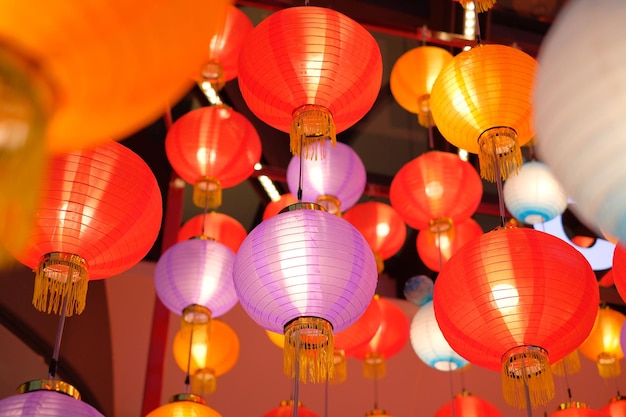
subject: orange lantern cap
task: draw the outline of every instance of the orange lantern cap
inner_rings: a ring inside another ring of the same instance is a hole
[[[416,246],[418,254],[424,265],[433,271],[439,272],[441,268],[459,248],[469,241],[483,234],[481,226],[474,219],[470,218],[455,225],[454,234],[451,239],[446,233],[439,234],[426,230],[419,231],[416,241]]]
[[[605,305],[601,305],[597,312],[597,315],[592,329],[585,341],[578,347],[579,352],[584,356],[592,361],[596,362],[600,376],[604,378],[612,378],[618,376],[621,372],[619,362],[624,356],[620,343],[620,333],[623,326],[626,321],[625,315]]]
[[[197,215],[185,222],[179,230],[177,238],[178,242],[201,236],[214,240],[226,246],[236,253],[239,247],[247,235],[245,227],[238,221],[232,217],[222,213],[216,212],[209,212],[211,213]]]

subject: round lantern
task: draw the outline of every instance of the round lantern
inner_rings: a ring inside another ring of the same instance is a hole
[[[392,180],[389,194],[390,202],[393,207],[409,226],[416,229],[442,233],[450,232],[453,225],[470,217],[478,207],[482,197],[483,187],[479,176],[473,166],[459,158],[457,154],[437,151],[429,151],[403,165]]]
[[[430,94],[435,80],[444,66],[454,57],[448,50],[435,46],[424,45],[410,50],[401,55],[393,65],[390,75],[390,90],[397,103],[407,111],[418,115],[419,124],[425,127],[433,125],[430,107]]]
[[[79,417],[105,417],[90,405],[80,400],[81,396],[77,389],[71,385],[65,382],[57,380],[34,380],[26,383],[17,388],[18,394],[0,400],[0,417],[30,417],[35,416],[58,417],[69,415]]]
[[[266,206],[263,213],[262,220],[266,220],[271,217],[279,213],[281,210],[290,205],[298,202],[298,200],[292,193],[286,193],[281,195],[280,199],[276,201],[270,201]]]
[[[610,417],[606,412],[592,409],[584,402],[571,401],[569,402],[560,404],[556,412],[549,415],[549,417]]]
[[[366,169],[361,159],[352,147],[340,142],[333,145],[331,141],[325,140],[320,145],[325,157],[313,160],[308,159],[301,162],[300,156],[293,156],[288,164],[286,176],[287,184],[291,194],[297,195],[300,189],[302,193],[301,200],[305,202],[315,202],[321,205],[331,213],[338,214],[352,207],[361,197],[366,185]]]
[[[157,296],[170,311],[178,315],[182,315],[185,308],[194,305],[202,306],[208,309],[211,317],[216,318],[228,312],[238,302],[232,278],[235,255],[233,251],[219,242],[206,239],[192,239],[176,243],[164,252],[157,262],[154,273],[155,287]]]
[[[441,332],[435,318],[432,300],[420,307],[412,319],[410,327],[410,339],[413,349],[419,358],[427,365],[435,369],[442,371],[453,371],[464,367],[470,363],[463,358],[451,348]]]
[[[192,110],[176,120],[168,131],[165,141],[165,146],[167,157],[176,173],[187,183],[194,185],[193,203],[198,207],[211,209],[221,206],[221,189],[238,185],[253,173],[255,164],[259,162],[261,154],[261,144],[259,136],[251,122],[242,115],[226,105],[216,105]]]
[[[562,9],[543,42],[538,59],[540,63],[537,74],[534,99],[537,151],[543,161],[548,165],[567,193],[577,203],[572,208],[579,219],[592,228],[597,228],[626,242],[626,191],[623,186],[625,180],[623,167],[626,159],[620,151],[626,129],[626,123],[618,109],[626,105],[626,97],[619,88],[626,80],[623,70],[624,55],[626,47],[614,37],[619,33],[619,24],[626,16],[626,4],[618,0],[605,1],[600,9],[592,0],[579,0],[568,4]],[[578,59],[582,56],[594,56],[566,73],[563,72],[563,63]],[[581,40],[577,45],[571,45],[572,35]],[[603,47],[599,52],[597,46],[602,42]],[[584,80],[596,79],[592,84]]]
[[[455,225],[453,238],[451,239],[448,234],[439,234],[426,230],[419,231],[416,242],[416,246],[418,254],[424,265],[433,271],[440,271],[442,265],[446,263],[455,252],[467,242],[483,234],[482,228],[473,218],[469,218]]]
[[[626,300],[626,249],[620,241],[615,246],[613,254],[612,267],[611,271],[613,276],[614,284],[622,300]]]
[[[295,411],[293,408],[293,400],[285,401],[281,401],[280,405],[264,414],[260,417],[289,417],[293,416]],[[318,417],[318,415],[311,411],[306,408],[299,402],[298,404],[297,415],[300,417]]]
[[[205,417],[221,417],[221,414],[206,405],[205,400],[200,396],[193,394],[183,393],[185,394],[178,394],[171,397],[168,403],[150,412],[146,417],[178,417],[182,416]]]
[[[446,65],[433,85],[431,96],[431,109],[433,118],[440,132],[448,142],[479,156],[481,178],[495,183],[498,178],[505,179],[516,174],[522,163],[521,146],[527,144],[533,137],[531,96],[536,68],[536,60],[529,55],[514,47],[494,44],[476,46],[455,56],[451,62]]]
[[[376,296],[373,301],[377,303],[379,307],[381,315],[380,323],[375,335],[364,345],[353,350],[352,355],[363,362],[363,373],[366,378],[373,379],[378,379],[386,376],[386,360],[399,353],[409,340],[409,322],[402,309],[389,300]]]
[[[348,221],[359,230],[372,249],[376,258],[379,273],[383,271],[384,267],[383,261],[393,256],[403,247],[406,237],[406,226],[404,222],[397,212],[389,205],[382,202],[371,201],[357,204],[343,214],[344,219]]]
[[[626,417],[626,398],[619,395],[612,398],[609,403],[602,407],[599,411],[603,412],[611,417]]]
[[[148,165],[131,150],[116,142],[109,143],[89,149],[56,156],[50,162],[47,168],[45,194],[38,204],[34,227],[29,236],[26,251],[18,252],[9,239],[4,243],[18,260],[35,271],[35,286],[33,303],[37,310],[58,313],[63,311],[68,316],[81,313],[85,307],[88,280],[107,278],[121,273],[141,261],[155,242],[161,225],[162,213],[162,200],[158,184]]]
[[[230,371],[235,365],[239,356],[240,346],[239,339],[233,329],[221,320],[212,320],[208,326],[182,326],[173,339],[173,353],[176,364],[184,372],[188,373],[191,377],[191,390],[196,394],[203,395],[215,392],[216,386],[216,378]]]
[[[622,328],[626,320],[626,316],[618,311],[612,309],[605,305],[601,305],[597,312],[597,316],[593,327],[590,333],[583,343],[578,348],[580,354],[593,361],[597,364],[598,370],[601,377],[606,378],[612,378],[618,376],[621,372],[621,368],[619,362],[624,356],[620,343],[620,336]]]
[[[435,283],[433,299],[436,319],[444,336],[454,350],[473,364],[502,372],[503,393],[506,401],[513,406],[525,407],[527,390],[533,407],[546,403],[555,395],[550,364],[563,358],[584,341],[593,326],[599,300],[599,290],[593,270],[582,254],[566,242],[549,234],[529,228],[497,228],[468,242],[453,255],[444,266]]]
[[[333,353],[333,332],[339,332],[349,327],[366,309],[375,291],[378,276],[374,257],[362,235],[347,221],[326,211],[319,205],[298,203],[287,207],[285,211],[260,223],[245,239],[236,255],[233,278],[240,303],[249,316],[264,329],[285,334],[284,364],[285,374],[294,377],[296,361],[304,371],[309,368],[311,381],[322,382],[332,377]],[[307,381],[307,372],[299,372],[302,381]]]
[[[504,183],[503,190],[504,202],[509,212],[518,220],[528,224],[544,223],[563,213],[568,208],[568,197],[548,167],[540,161],[530,161],[523,164],[517,176],[510,178]]]
[[[404,297],[409,301],[418,306],[421,306],[432,300],[434,285],[433,279],[425,275],[418,275],[408,279],[405,283],[403,291]]]
[[[434,417],[502,417],[502,413],[491,403],[479,397],[472,395],[465,391],[455,395],[453,400],[445,404],[437,410]]]
[[[232,217],[222,213],[216,212],[210,212],[206,214],[196,215],[184,223],[179,230],[177,237],[178,242],[185,240],[203,236],[207,238],[218,242],[224,245],[236,253],[241,243],[247,235],[247,231],[241,223]]]
[[[244,99],[251,111],[262,121],[279,130],[290,133],[291,149],[295,155],[300,155],[300,148],[305,147],[303,157],[316,156],[315,149],[308,151],[310,145],[330,137],[334,143],[336,133],[342,132],[360,120],[372,107],[378,95],[382,80],[382,57],[376,40],[361,25],[339,12],[326,8],[305,6],[285,8],[267,17],[253,29],[242,49],[239,58],[239,86]]]

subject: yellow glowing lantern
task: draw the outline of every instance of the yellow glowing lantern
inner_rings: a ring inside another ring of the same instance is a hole
[[[621,373],[619,362],[624,356],[620,343],[620,333],[626,319],[625,315],[603,304],[599,309],[594,325],[587,339],[580,345],[578,349],[581,354],[591,360],[596,362],[600,376],[604,378],[615,377]]]

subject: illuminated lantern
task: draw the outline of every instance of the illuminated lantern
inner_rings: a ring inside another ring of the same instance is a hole
[[[218,412],[206,405],[205,400],[200,396],[193,394],[183,393],[185,394],[178,394],[171,397],[168,403],[150,412],[146,417],[180,417],[184,416],[203,417],[222,417]]]
[[[529,224],[543,223],[550,220],[563,213],[568,208],[568,197],[550,170],[545,164],[537,161],[530,161],[523,164],[518,174],[505,182],[503,188],[503,196],[506,207],[513,216],[520,221]]]
[[[620,343],[620,333],[623,326],[626,321],[625,315],[602,304],[597,311],[597,316],[593,327],[590,333],[586,339],[578,348],[580,354],[593,361],[596,362],[600,376],[604,378],[612,378],[618,376],[621,372],[619,361],[624,357]]]
[[[389,195],[391,205],[405,221],[411,227],[418,230],[429,230],[434,233],[445,233],[452,234],[452,225],[469,218],[477,209],[482,197],[483,188],[481,180],[473,166],[452,153],[437,151],[429,151],[405,164],[396,174],[391,183]]]
[[[612,398],[609,403],[602,407],[599,411],[603,412],[611,417],[626,417],[626,399],[618,394],[617,396]]]
[[[18,253],[8,240],[5,244],[18,260],[35,271],[35,285],[33,304],[38,310],[69,315],[81,313],[85,307],[88,281],[111,277],[127,270],[142,260],[155,242],[161,225],[162,215],[162,199],[158,184],[150,168],[139,156],[123,145],[111,141],[105,145],[61,155],[54,157],[47,168],[45,195],[39,203],[34,227],[29,237],[26,251]]]
[[[179,230],[177,238],[178,242],[196,237],[203,236],[207,238],[218,242],[224,245],[236,253],[241,243],[247,235],[247,231],[242,224],[232,217],[222,213],[216,212],[209,212],[211,213],[196,215],[184,223]]]
[[[427,365],[435,369],[442,371],[453,371],[464,367],[470,363],[453,350],[445,339],[436,321],[432,301],[430,301],[420,307],[412,319],[410,327],[410,339],[413,349],[419,358]]]
[[[302,188],[302,202],[314,202],[323,206],[329,213],[338,214],[352,207],[361,197],[366,185],[366,169],[361,159],[351,146],[339,142],[333,146],[331,142],[327,140],[319,144],[325,156],[319,159],[311,160],[303,160],[301,165],[299,156],[293,156],[288,164],[286,176],[287,184],[291,194],[298,195],[298,189]]]
[[[453,400],[445,404],[437,410],[434,417],[502,417],[502,413],[491,403],[479,397],[473,395],[465,391],[455,395]]]
[[[571,402],[561,403],[558,408],[557,411],[549,415],[548,417],[611,417],[603,411],[591,409],[585,402],[569,401]]]
[[[615,286],[622,300],[626,300],[626,249],[621,242],[615,245],[613,254],[612,269],[613,278]]]
[[[262,121],[279,130],[290,133],[291,149],[295,155],[300,155],[300,148],[304,147],[304,157],[316,157],[317,151],[308,146],[330,137],[334,143],[336,134],[342,132],[356,123],[371,109],[378,95],[382,80],[382,59],[379,47],[372,35],[359,24],[341,13],[327,8],[305,6],[285,8],[272,14],[255,27],[242,48],[239,58],[238,77],[239,86],[243,97],[250,110]]]
[[[286,193],[281,195],[280,199],[276,201],[270,201],[266,206],[263,213],[262,220],[266,220],[271,217],[277,214],[284,208],[290,205],[298,202],[297,198],[293,194],[289,193]]]
[[[290,417],[294,415],[295,411],[293,408],[293,400],[285,401],[281,401],[280,405],[264,414],[260,417]],[[299,402],[298,404],[297,415],[300,417],[318,417],[318,415],[311,411],[306,408]]]
[[[215,391],[217,377],[226,373],[234,367],[239,357],[240,346],[239,339],[233,329],[221,320],[212,320],[208,326],[182,326],[173,339],[173,353],[176,364],[184,372],[188,372],[191,378],[191,389],[194,393],[204,395]]]
[[[308,376],[312,382],[322,382],[332,378],[334,344],[332,335],[347,328],[363,314],[375,292],[378,277],[374,257],[362,235],[347,221],[325,211],[320,205],[300,203],[287,207],[285,211],[262,222],[248,234],[236,255],[233,278],[240,303],[248,315],[264,329],[285,334],[284,359],[284,370],[287,375],[293,377],[297,374],[294,364],[299,363],[299,378],[306,382]]]
[[[368,343],[352,351],[352,355],[363,362],[363,372],[365,377],[371,379],[378,379],[386,376],[386,360],[399,353],[409,340],[409,322],[406,316],[402,310],[392,302],[383,298],[376,296],[373,301],[378,304],[381,314],[380,324],[376,333]]]
[[[350,222],[364,237],[373,251],[377,261],[378,269],[379,273],[383,271],[384,267],[383,261],[393,256],[401,249],[405,242],[406,236],[406,226],[403,220],[391,206],[382,202],[372,201],[357,204],[343,214],[344,219]]]
[[[238,112],[225,105],[217,105],[195,109],[185,114],[173,123],[166,136],[165,143],[167,158],[176,172],[185,182],[194,185],[193,201],[195,205],[201,208],[215,209],[221,205],[222,197],[221,189],[238,185],[250,176],[254,170],[254,165],[259,162],[261,154],[261,144],[259,136],[251,122]]]
[[[451,240],[447,234],[440,234],[434,233],[428,230],[423,230],[418,233],[416,244],[418,254],[424,265],[433,271],[440,271],[442,265],[446,263],[455,252],[467,242],[483,234],[482,228],[473,218],[468,219],[456,224],[454,230],[454,235]]]
[[[77,389],[71,385],[65,382],[57,380],[34,380],[21,385],[17,390],[18,394],[0,400],[0,417],[30,417],[35,416],[58,417],[71,415],[77,417],[105,417],[90,405],[80,400],[81,396]]]
[[[477,12],[482,12],[490,10],[496,4],[496,0],[454,0],[459,2],[466,11],[474,10]]]
[[[432,300],[432,298],[434,287],[434,283],[432,279],[425,275],[418,275],[408,279],[405,283],[403,291],[403,294],[407,300],[418,306],[421,306]]]
[[[440,132],[448,142],[471,153],[478,154],[479,158],[481,177],[495,183],[498,177],[504,180],[516,174],[522,163],[521,146],[527,144],[533,137],[531,96],[537,63],[531,56],[514,47],[494,44],[476,46],[455,56],[451,62],[446,65],[433,85],[431,96],[431,109],[433,118]]]
[[[448,50],[435,46],[424,45],[410,50],[401,55],[393,65],[390,75],[390,88],[393,96],[397,103],[407,111],[418,115],[419,124],[425,127],[433,125],[430,107],[430,94],[435,80],[444,66],[454,57]]]
[[[583,342],[593,327],[599,300],[599,291],[594,272],[582,254],[561,239],[532,228],[497,228],[468,242],[453,255],[444,266],[435,283],[433,299],[435,315],[440,328],[451,348],[473,364],[502,373],[503,395],[508,404],[522,408],[526,406],[526,399],[534,406],[548,402],[555,395],[550,364],[563,358]]]

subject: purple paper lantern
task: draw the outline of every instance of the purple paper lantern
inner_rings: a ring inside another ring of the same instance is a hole
[[[298,203],[288,207],[281,213],[264,221],[251,231],[240,247],[235,260],[233,279],[240,303],[249,316],[262,327],[273,332],[285,334],[285,373],[295,377],[294,363],[297,354],[301,368],[309,368],[309,376],[312,382],[321,382],[332,376],[333,360],[333,334],[344,330],[357,320],[368,306],[375,292],[378,277],[376,263],[371,249],[361,234],[345,219],[328,213],[319,205],[307,203]],[[300,379],[307,381],[307,372],[300,372]]]
[[[232,275],[235,256],[233,251],[221,243],[206,239],[191,239],[176,243],[163,253],[156,265],[154,274],[156,291],[158,297],[168,309],[176,314],[181,315],[186,308],[193,305],[199,305],[207,308],[213,318],[221,316],[233,308],[238,301],[233,282]]]
[[[300,172],[302,172],[302,201],[318,203],[326,208],[328,212],[335,214],[345,211],[355,205],[363,194],[366,183],[366,172],[363,162],[355,151],[349,146],[340,142],[333,146],[331,141],[326,140],[321,147],[317,159],[303,159],[301,167],[300,156],[293,156],[288,166],[286,176],[287,183],[290,193],[297,195],[300,182]]]

